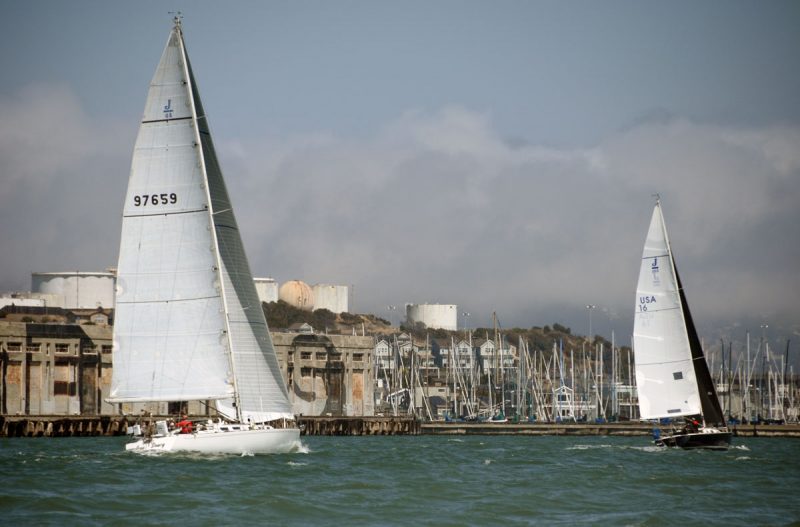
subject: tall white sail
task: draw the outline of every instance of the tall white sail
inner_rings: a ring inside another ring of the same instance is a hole
[[[175,24],[151,84],[136,144],[124,211],[119,263],[114,345],[114,373],[110,402],[222,399],[219,409],[232,418],[259,422],[283,417],[293,418],[285,385],[283,381],[211,139],[209,129],[185,49],[180,24]]]
[[[135,401],[183,401],[231,396],[234,389],[230,364],[220,349],[227,345],[223,300],[209,220],[209,206],[201,153],[196,140],[196,122],[193,113],[189,80],[182,40],[178,30],[173,29],[151,83],[135,148],[123,214],[117,281],[114,339],[114,370],[110,400],[114,402]]]
[[[236,381],[240,414],[238,418],[244,421],[263,422],[281,418],[293,419],[286,383],[283,379],[244,249],[229,197],[216,156],[208,125],[195,87],[194,100],[197,109],[199,138],[205,163],[217,248],[220,261],[220,273],[226,311],[234,374]],[[220,411],[232,417],[236,414],[233,400],[218,401],[217,406]]]
[[[701,403],[681,301],[677,278],[660,203],[656,202],[642,256],[640,272],[636,295],[633,342],[635,358],[636,378],[641,418],[650,419],[701,414]]]

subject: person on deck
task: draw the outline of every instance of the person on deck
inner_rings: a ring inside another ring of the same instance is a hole
[[[182,420],[177,423],[177,426],[180,427],[180,434],[191,434],[193,430],[193,424],[191,420],[190,421],[185,413],[182,417]]]

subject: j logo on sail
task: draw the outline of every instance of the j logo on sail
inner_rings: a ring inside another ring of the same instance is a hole
[[[653,286],[660,286],[659,268],[658,261],[658,257],[654,257],[651,266],[651,270],[653,278]]]
[[[164,106],[163,111],[165,118],[169,119],[173,117],[173,110],[171,107],[171,99],[168,99],[168,103]]]

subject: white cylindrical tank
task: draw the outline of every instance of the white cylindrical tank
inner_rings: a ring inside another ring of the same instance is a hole
[[[278,292],[278,283],[272,278],[253,278],[258,296],[260,301],[268,303],[277,301],[279,297]]]
[[[304,282],[297,280],[291,280],[281,285],[279,292],[279,299],[295,307],[305,310],[311,311],[314,306],[314,295],[310,286]]]
[[[326,309],[334,313],[348,312],[348,286],[344,285],[317,284],[313,286],[314,302],[314,309]]]
[[[111,272],[45,272],[43,273],[32,273],[32,292],[45,294],[58,295],[64,298],[64,309],[95,309],[99,307],[108,308],[113,308],[115,300],[115,274]]]
[[[406,318],[409,323],[422,322],[429,328],[434,329],[457,330],[457,317],[458,311],[456,305],[448,304],[406,304]]]

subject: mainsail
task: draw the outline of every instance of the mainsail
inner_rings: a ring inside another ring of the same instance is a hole
[[[117,284],[114,348],[114,373],[110,401],[175,401],[219,399],[220,411],[240,420],[264,421],[292,415],[287,393],[260,304],[187,55],[180,23],[175,24],[151,83],[135,148],[123,216]]]
[[[656,202],[643,252],[636,296],[633,339],[635,358],[637,388],[641,419],[652,419],[702,414],[702,408],[693,355],[684,309],[685,304],[675,268],[660,204]],[[700,350],[699,360],[705,365],[705,360]]]

